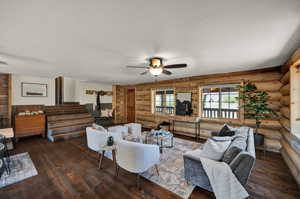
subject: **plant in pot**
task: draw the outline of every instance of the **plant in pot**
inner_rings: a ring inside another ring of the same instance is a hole
[[[254,84],[249,81],[248,81],[241,85],[237,86],[240,92],[240,96],[238,98],[242,100],[243,104],[240,106],[244,108],[245,113],[245,117],[255,119],[255,129],[254,136],[255,144],[256,146],[260,146],[264,144],[264,135],[259,133],[258,130],[260,128],[262,119],[268,118],[272,116],[277,116],[275,112],[269,108],[268,107],[268,99],[269,97],[267,92],[258,90],[255,84]]]

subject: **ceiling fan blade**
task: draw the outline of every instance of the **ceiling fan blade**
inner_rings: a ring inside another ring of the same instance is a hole
[[[148,73],[148,70],[145,71],[141,73],[140,74],[140,75],[144,75]]]
[[[163,67],[166,68],[173,69],[176,68],[183,68],[187,67],[187,64],[174,64],[172,65],[167,65]]]
[[[0,60],[0,64],[8,65],[7,64],[7,62],[1,61]]]
[[[125,66],[128,68],[149,68],[146,66]]]
[[[171,75],[173,73],[169,71],[164,69],[162,72],[163,74],[167,75]]]

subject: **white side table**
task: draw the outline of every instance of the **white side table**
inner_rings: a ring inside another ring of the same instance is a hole
[[[106,151],[112,151],[113,162],[115,166],[116,172],[117,174],[117,170],[116,155],[116,145],[114,145],[110,146],[106,145],[102,147],[101,148],[99,152],[100,154],[102,150],[102,153],[101,158],[99,162],[99,169],[103,168],[102,167],[102,164],[103,158],[105,154]]]

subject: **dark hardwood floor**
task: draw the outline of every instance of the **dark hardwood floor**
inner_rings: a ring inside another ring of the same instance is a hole
[[[13,153],[29,152],[30,155],[38,171],[38,175],[15,184],[0,189],[0,199],[58,199],[62,198],[67,199],[78,198],[103,198],[116,199],[123,198],[127,199],[134,198],[161,198],[166,199],[179,197],[155,184],[141,177],[142,190],[137,190],[136,185],[136,176],[123,170],[120,170],[119,178],[115,177],[115,170],[111,161],[107,159],[104,160],[102,170],[98,170],[97,165],[97,154],[86,147],[84,138],[75,139],[67,141],[63,141],[52,143],[40,137],[33,137],[29,138],[21,139]],[[300,191],[283,160],[279,154],[271,153],[267,153],[265,160],[260,152],[258,153],[255,167],[251,175],[247,188],[252,198],[277,198],[284,199],[295,198],[300,198]],[[213,194],[199,188],[196,188],[191,195],[190,199],[201,198],[214,198]]]

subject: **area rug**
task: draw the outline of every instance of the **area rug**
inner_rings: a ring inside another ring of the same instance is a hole
[[[172,192],[185,199],[189,197],[195,187],[194,185],[188,185],[184,178],[184,166],[183,155],[185,152],[199,148],[202,144],[194,142],[178,138],[174,138],[174,148],[164,148],[162,153],[160,157],[160,162],[158,166],[160,175],[158,177],[154,167],[145,172],[140,175],[144,177],[154,183],[159,185],[164,188]],[[111,153],[104,154],[112,160]]]
[[[25,179],[29,178],[38,174],[36,169],[28,153],[27,152],[25,153],[17,154],[10,157],[11,160],[10,165],[11,172],[9,176],[6,172],[5,172],[1,178],[0,181],[0,188],[19,182]]]
[[[142,174],[142,176],[155,183],[176,194],[185,199],[189,197],[193,190],[195,186],[193,185],[188,185],[185,180],[184,175],[184,166],[183,155],[185,152],[199,148],[201,144],[194,142],[178,138],[174,138],[174,148],[164,148],[162,153],[160,157],[159,170],[159,177],[157,175],[154,168],[150,169]]]

